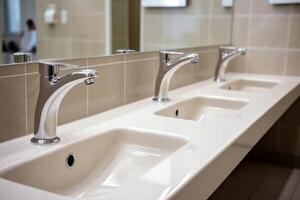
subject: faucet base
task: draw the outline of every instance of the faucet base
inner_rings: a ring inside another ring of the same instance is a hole
[[[153,101],[164,102],[168,102],[171,100],[168,98],[163,98],[155,97],[154,96]]]
[[[223,78],[216,78],[213,80],[219,83],[225,82],[227,80]]]
[[[44,145],[48,145],[57,143],[61,140],[59,139],[61,138],[57,137],[49,139],[42,139],[33,137],[32,139],[31,137],[31,141],[33,144]]]

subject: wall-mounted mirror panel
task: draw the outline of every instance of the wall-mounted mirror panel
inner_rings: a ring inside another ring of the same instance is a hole
[[[106,55],[118,53],[119,49],[129,49],[137,51],[148,51],[166,49],[172,49],[227,44],[231,42],[232,4],[232,0],[159,0],[46,0],[0,0],[0,39],[2,46],[0,53],[0,63],[11,63],[13,52],[32,52],[35,60],[40,59],[59,59]]]

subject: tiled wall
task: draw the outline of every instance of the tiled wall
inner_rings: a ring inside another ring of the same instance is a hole
[[[230,70],[241,72],[284,75],[300,76],[300,5],[284,5],[276,6],[269,4],[267,0],[236,0],[234,12],[233,43],[236,46],[244,46],[248,48],[246,56],[238,57],[232,64]],[[258,154],[265,159],[273,159],[280,162],[293,162],[295,159],[300,164],[300,99],[298,99],[268,132],[256,147]]]
[[[232,8],[226,8],[222,6],[220,0],[189,0],[187,7],[181,8],[144,8],[142,12],[141,38],[142,48],[143,50],[168,49],[181,48],[185,47],[223,44],[230,43],[231,39]]]
[[[36,0],[36,12],[37,16],[36,18],[38,37],[38,49],[37,53],[39,59],[64,58],[71,58],[80,57],[101,55],[105,54],[105,25],[104,0]],[[56,6],[58,22],[54,25],[49,25],[44,22],[44,12],[49,4],[55,4]],[[68,14],[68,20],[67,24],[62,24],[60,20],[60,10],[66,10]]]
[[[81,84],[72,89],[66,96],[62,102],[59,112],[59,124],[65,123],[92,115],[148,97],[153,96],[156,75],[158,68],[158,52],[150,52],[148,53],[138,53],[134,54],[87,58],[71,60],[63,60],[63,62],[80,65],[82,69],[89,68],[98,70],[100,76],[93,85],[87,86]],[[39,87],[39,82],[36,62],[29,64],[7,65],[0,66],[0,89],[1,93],[0,104],[0,142],[1,142],[33,132],[35,104],[36,104]],[[200,62],[194,65],[189,65],[179,70],[172,79],[171,88],[176,88],[212,77],[217,59],[217,47],[187,49],[186,51],[200,52]],[[60,72],[62,76],[71,72],[75,69],[65,69]]]
[[[272,5],[268,3],[268,0],[236,0],[234,12],[233,44],[237,46],[244,46],[248,48],[247,55],[239,58],[234,62],[233,61],[231,70],[236,71],[254,73],[288,75],[300,75],[300,5]]]

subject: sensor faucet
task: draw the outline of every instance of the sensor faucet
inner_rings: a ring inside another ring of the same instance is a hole
[[[51,144],[59,142],[60,138],[56,136],[57,121],[57,117],[60,104],[65,95],[75,86],[80,83],[85,83],[86,85],[90,85],[94,83],[94,78],[97,77],[97,70],[82,70],[74,72],[63,77],[59,77],[59,72],[61,67],[78,67],[76,66],[63,63],[45,62],[39,62],[40,86],[39,94],[36,106],[35,116],[34,123],[34,136],[31,140],[32,143],[42,145]]]
[[[226,69],[230,61],[238,56],[247,54],[246,53],[246,48],[240,48],[228,46],[223,46],[225,47],[219,47],[219,59],[216,68],[215,72],[215,76],[214,80],[217,82],[221,82],[225,81],[225,77],[224,79]]]
[[[189,54],[185,54],[181,52],[160,51],[160,59],[159,70],[156,81],[155,90],[155,96],[152,100],[162,102],[169,101],[168,94],[169,89],[170,81],[172,77],[177,70],[183,66],[184,66],[189,63],[196,64],[199,60],[199,54],[193,53]],[[171,56],[180,56],[180,58],[172,60],[171,61]]]

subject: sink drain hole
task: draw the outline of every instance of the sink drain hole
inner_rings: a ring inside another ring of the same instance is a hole
[[[179,113],[179,112],[178,108],[175,112],[175,116],[178,117]]]
[[[67,155],[66,160],[66,165],[68,168],[72,168],[74,166],[75,162],[75,157],[73,153],[71,153]]]

